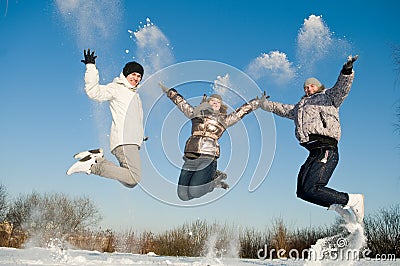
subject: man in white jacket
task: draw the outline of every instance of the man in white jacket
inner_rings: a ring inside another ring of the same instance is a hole
[[[143,112],[141,100],[137,91],[138,85],[142,78],[144,73],[143,67],[138,62],[129,62],[125,65],[121,74],[110,83],[106,85],[99,85],[99,73],[96,67],[95,62],[96,56],[89,49],[84,51],[84,59],[80,60],[86,65],[85,80],[85,91],[89,98],[99,102],[108,101],[110,110],[112,115],[112,121],[110,135],[110,146],[111,152],[118,160],[119,166],[105,159],[101,148],[78,153],[73,157],[80,159],[68,169],[67,175],[80,172],[91,173],[100,176],[117,180],[127,187],[132,188],[136,186],[141,180],[141,163],[139,152],[144,137],[143,120]]]

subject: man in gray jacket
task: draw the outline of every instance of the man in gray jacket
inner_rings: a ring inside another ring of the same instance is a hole
[[[305,94],[297,104],[293,105],[269,101],[263,96],[261,103],[261,108],[266,111],[272,112],[280,116],[294,120],[296,136],[302,146],[309,150],[309,155],[306,161],[302,166],[298,175],[297,186],[297,196],[306,201],[335,210],[341,214],[346,219],[350,219],[351,215],[345,210],[350,208],[353,212],[358,222],[362,222],[364,215],[364,194],[351,194],[337,191],[331,188],[327,187],[328,182],[332,175],[338,163],[339,157],[337,144],[341,136],[341,131],[339,117],[339,108],[349,93],[354,78],[353,63],[357,60],[358,56],[349,56],[348,61],[344,64],[336,83],[332,88],[326,89],[317,78],[308,78],[304,83],[304,90]]]
[[[124,67],[122,73],[111,82],[106,85],[99,85],[99,73],[96,67],[95,62],[96,56],[89,49],[84,51],[84,59],[80,60],[86,65],[85,80],[85,91],[89,98],[99,102],[108,101],[110,110],[112,115],[112,121],[110,133],[110,146],[111,152],[118,160],[119,166],[105,159],[103,153],[103,149],[98,149],[80,152],[74,156],[78,161],[68,169],[67,175],[80,172],[88,174],[92,173],[100,176],[117,180],[127,187],[132,188],[136,186],[141,180],[141,162],[139,154],[139,150],[142,143],[144,134],[143,123],[143,113],[141,100],[137,91],[139,83],[142,79],[144,72],[143,66],[136,62],[128,62]]]

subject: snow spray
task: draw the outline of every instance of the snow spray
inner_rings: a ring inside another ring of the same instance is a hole
[[[333,236],[317,240],[316,244],[312,245],[309,251],[309,257],[305,265],[352,265],[356,261],[363,258],[362,249],[366,247],[366,237],[364,234],[364,228],[362,224],[356,223],[347,223],[340,226],[345,228],[347,232],[343,232]]]
[[[159,70],[171,64],[175,61],[170,44],[168,39],[162,31],[147,17],[145,24],[141,23],[141,25],[137,31],[128,30],[131,39],[134,39],[137,47],[136,54],[137,61],[142,64],[145,70],[145,78],[149,76]],[[126,52],[129,52],[129,49],[126,49]]]
[[[222,265],[222,259],[227,259],[231,262],[238,261],[239,259],[239,254],[240,246],[237,232],[233,232],[233,231],[226,228],[214,228],[208,238],[205,244],[204,251],[205,255],[204,262],[208,265]]]

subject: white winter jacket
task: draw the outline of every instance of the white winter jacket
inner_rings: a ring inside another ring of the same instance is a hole
[[[112,121],[110,133],[110,149],[112,150],[119,145],[130,144],[135,144],[140,147],[142,143],[144,134],[143,123],[143,112],[141,100],[137,91],[137,87],[133,87],[128,81],[122,73],[110,83],[106,85],[99,85],[99,73],[95,65],[96,64],[86,64],[85,81],[85,93],[92,99],[101,102],[108,101],[110,110],[112,115]]]
[[[296,126],[295,131],[296,137],[300,143],[305,143],[309,141],[309,135],[320,135],[330,137],[339,141],[341,134],[341,129],[339,115],[339,108],[349,93],[354,77],[354,70],[351,75],[346,75],[340,74],[335,84],[331,89],[323,90],[322,92],[316,93],[310,96],[304,96],[296,105],[288,104],[284,104],[277,102],[265,101],[262,105],[262,109],[272,112],[280,116],[294,120]]]

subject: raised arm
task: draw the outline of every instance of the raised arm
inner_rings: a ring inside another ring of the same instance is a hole
[[[166,87],[166,86],[161,83],[159,83],[159,86],[162,88],[163,92],[167,94],[167,97],[171,99],[174,104],[176,104],[179,109],[186,117],[191,118],[193,117],[193,113],[194,107],[189,104],[184,98],[183,96],[178,93],[175,89]]]
[[[89,48],[86,53],[84,49],[84,59],[80,61],[86,65],[86,70],[84,79],[85,81],[85,91],[89,98],[99,101],[106,101],[112,98],[111,88],[105,85],[99,85],[99,73],[97,69],[95,63],[95,59],[98,57],[94,55],[95,51],[91,52]]]
[[[264,92],[260,100],[260,108],[266,111],[271,112],[279,116],[294,120],[293,119],[295,118],[296,110],[295,111],[296,106],[294,105],[288,104],[284,104],[277,102],[273,102],[268,100],[269,96],[265,96],[265,92]]]
[[[339,107],[343,102],[347,96],[349,92],[353,82],[354,78],[353,64],[358,58],[358,56],[352,56],[350,55],[347,60],[344,64],[341,71],[336,83],[335,84],[331,89],[327,89],[326,94],[331,98],[332,102],[335,107]]]
[[[233,125],[243,118],[246,115],[259,108],[260,106],[260,100],[257,96],[256,98],[251,100],[247,103],[244,104],[233,112],[227,115],[225,119],[225,123],[226,127],[229,127]]]

